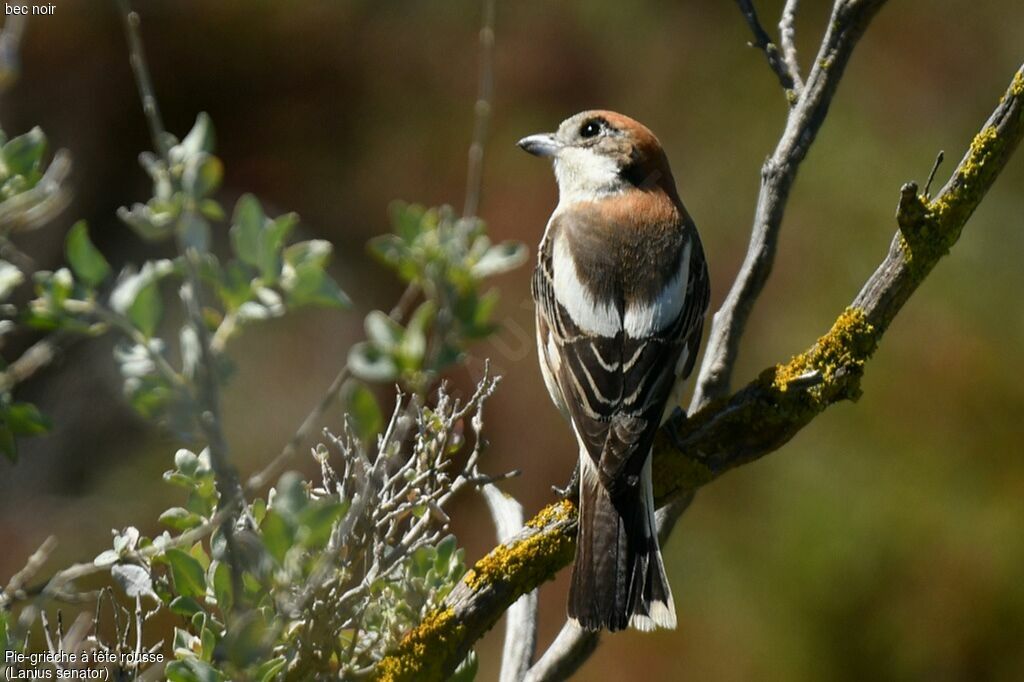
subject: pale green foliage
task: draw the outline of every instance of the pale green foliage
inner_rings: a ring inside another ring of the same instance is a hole
[[[340,391],[348,413],[338,436],[329,435],[314,453],[323,473],[316,483],[286,472],[267,496],[244,499],[228,509],[210,449],[179,449],[163,479],[183,491],[183,499],[158,517],[167,530],[152,538],[127,525],[93,561],[137,608],[116,605],[109,589],[102,596],[139,631],[149,618],[165,610],[179,619],[171,644],[174,658],[164,673],[174,681],[306,679],[333,669],[343,675],[366,674],[425,614],[438,607],[467,569],[443,508],[457,491],[487,479],[478,470],[483,405],[497,381],[485,376],[471,399],[460,403],[442,388],[429,399],[441,372],[459,360],[468,344],[491,333],[497,293],[483,290],[486,278],[522,264],[526,250],[520,243],[491,244],[482,221],[457,219],[449,208],[428,209],[396,203],[392,212],[395,234],[373,240],[370,249],[412,286],[414,308],[405,322],[375,310],[365,318],[367,340],[352,349],[349,369],[364,380],[398,383],[413,394],[397,396],[395,409],[387,420],[372,389],[352,379]],[[327,271],[333,245],[323,240],[289,241],[299,221],[295,213],[269,217],[257,197],[243,194],[228,216],[215,197],[224,169],[213,153],[213,127],[203,114],[183,141],[165,136],[166,156],[144,153],[139,160],[153,182],[152,197],[117,214],[143,240],[175,240],[178,256],[123,266],[117,274],[79,221],[65,239],[66,267],[32,274],[35,296],[19,315],[23,323],[39,331],[117,336],[114,357],[124,379],[124,394],[136,411],[170,428],[187,444],[202,439],[202,378],[222,383],[229,375],[228,342],[241,330],[304,305],[346,309],[351,302]],[[40,179],[45,138],[38,131],[2,147],[13,187],[29,187]],[[1,401],[4,434],[27,435],[44,430],[47,422],[33,405],[11,402],[9,390]],[[21,270],[0,261],[0,292],[6,295],[23,280]],[[211,230],[227,228],[231,253],[224,259],[211,252]],[[452,460],[467,447],[463,424],[469,421],[476,437],[460,468]],[[128,631],[120,625],[112,650],[130,651]],[[187,314],[194,294],[203,302],[200,327]],[[7,642],[13,624],[0,609],[0,638]],[[473,679],[475,656],[460,669],[460,679]],[[232,551],[222,524],[232,518]],[[181,305],[184,314],[164,315],[168,305]],[[119,674],[129,680],[138,671],[121,667]],[[175,330],[169,319],[187,320]],[[201,292],[191,291],[197,274]]]

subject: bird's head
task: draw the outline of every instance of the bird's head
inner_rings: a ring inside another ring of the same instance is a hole
[[[520,140],[517,144],[530,154],[552,158],[562,202],[592,201],[608,195],[635,189],[646,191],[662,191],[677,202],[676,190],[666,156],[656,136],[646,126],[631,118],[611,111],[593,110],[579,113],[565,120],[556,132],[531,135]]]

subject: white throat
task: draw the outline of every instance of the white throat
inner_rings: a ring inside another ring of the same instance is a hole
[[[607,156],[595,153],[591,150],[574,147],[566,147],[560,151],[554,162],[554,169],[559,189],[559,206],[566,206],[583,201],[593,201],[607,195],[622,191],[624,183],[619,174],[619,168],[615,161]]]

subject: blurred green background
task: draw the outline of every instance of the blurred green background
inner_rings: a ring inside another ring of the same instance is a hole
[[[579,679],[838,680],[1024,680],[1024,356],[1024,268],[1024,153],[1013,160],[956,245],[899,317],[867,370],[860,403],[837,406],[816,420],[783,450],[701,490],[665,551],[681,622],[677,632],[607,636]],[[297,2],[168,0],[136,3],[167,127],[183,135],[201,109],[212,115],[226,172],[222,197],[228,205],[244,190],[257,193],[272,213],[295,209],[307,233],[336,243],[335,277],[357,303],[354,312],[311,311],[269,323],[243,336],[232,348],[239,370],[226,392],[226,426],[234,458],[244,474],[274,456],[329,383],[371,308],[389,309],[401,287],[366,256],[366,239],[387,230],[386,205],[392,199],[461,206],[477,76],[479,2]],[[588,107],[612,108],[645,121],[663,140],[685,203],[701,228],[712,269],[713,307],[722,299],[745,251],[762,161],[774,145],[786,115],[785,100],[732,1],[519,0],[498,5],[494,114],[486,154],[482,213],[496,238],[537,242],[557,196],[551,169],[515,148],[514,141]],[[789,203],[775,272],[750,323],[736,377],[738,382],[808,346],[850,300],[888,249],[900,183],[924,180],[939,148],[947,152],[941,185],[1024,58],[1024,6],[1017,0],[904,0],[882,10],[859,47]],[[61,361],[18,390],[55,419],[52,435],[25,443],[21,464],[0,463],[0,576],[8,577],[50,532],[62,541],[49,567],[89,558],[109,544],[109,529],[133,523],[155,533],[157,513],[177,501],[178,492],[159,481],[176,445],[126,408],[108,342],[75,343]],[[58,266],[65,229],[82,216],[114,265],[158,255],[115,219],[115,208],[149,196],[136,154],[150,147],[113,2],[60,0],[54,16],[31,19],[23,43],[23,74],[0,98],[0,122],[10,136],[37,124],[74,155],[74,203],[54,224],[19,241],[43,268]],[[565,481],[575,455],[570,431],[550,404],[536,366],[527,267],[501,279],[503,328],[453,380],[466,390],[488,356],[505,378],[487,414],[487,470],[523,469],[506,487],[532,512],[553,498],[548,485]],[[472,561],[494,542],[480,499],[466,498],[454,510],[456,530]],[[827,17],[828,2],[805,2],[796,25],[802,64],[808,66]],[[563,622],[567,574],[542,589],[542,648]],[[481,643],[481,680],[497,679],[501,627]],[[772,33],[782,2],[756,3]]]

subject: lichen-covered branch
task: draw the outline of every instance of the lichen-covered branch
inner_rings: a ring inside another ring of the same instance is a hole
[[[836,0],[825,35],[807,79],[789,113],[784,131],[775,149],[765,162],[761,172],[761,183],[749,246],[743,264],[722,306],[714,317],[689,412],[694,413],[708,401],[727,395],[742,333],[755,303],[769,277],[774,261],[783,215],[799,168],[823,123],[844,71],[858,41],[885,0]]]
[[[992,116],[974,139],[950,180],[933,200],[919,195],[912,183],[903,187],[897,214],[899,230],[886,257],[851,304],[816,343],[787,362],[767,368],[757,378],[731,396],[710,401],[689,419],[675,418],[665,425],[655,446],[654,473],[658,498],[696,489],[729,470],[777,450],[831,404],[860,396],[859,384],[867,362],[890,323],[925,276],[957,240],[965,224],[1003,168],[1024,135],[1024,66],[1020,67]],[[563,501],[543,509],[514,539],[497,547],[477,563],[438,611],[407,635],[398,649],[381,661],[375,673],[378,680],[415,680],[423,682],[445,679],[474,644],[519,596],[534,589],[572,561],[577,514],[572,502]]]

